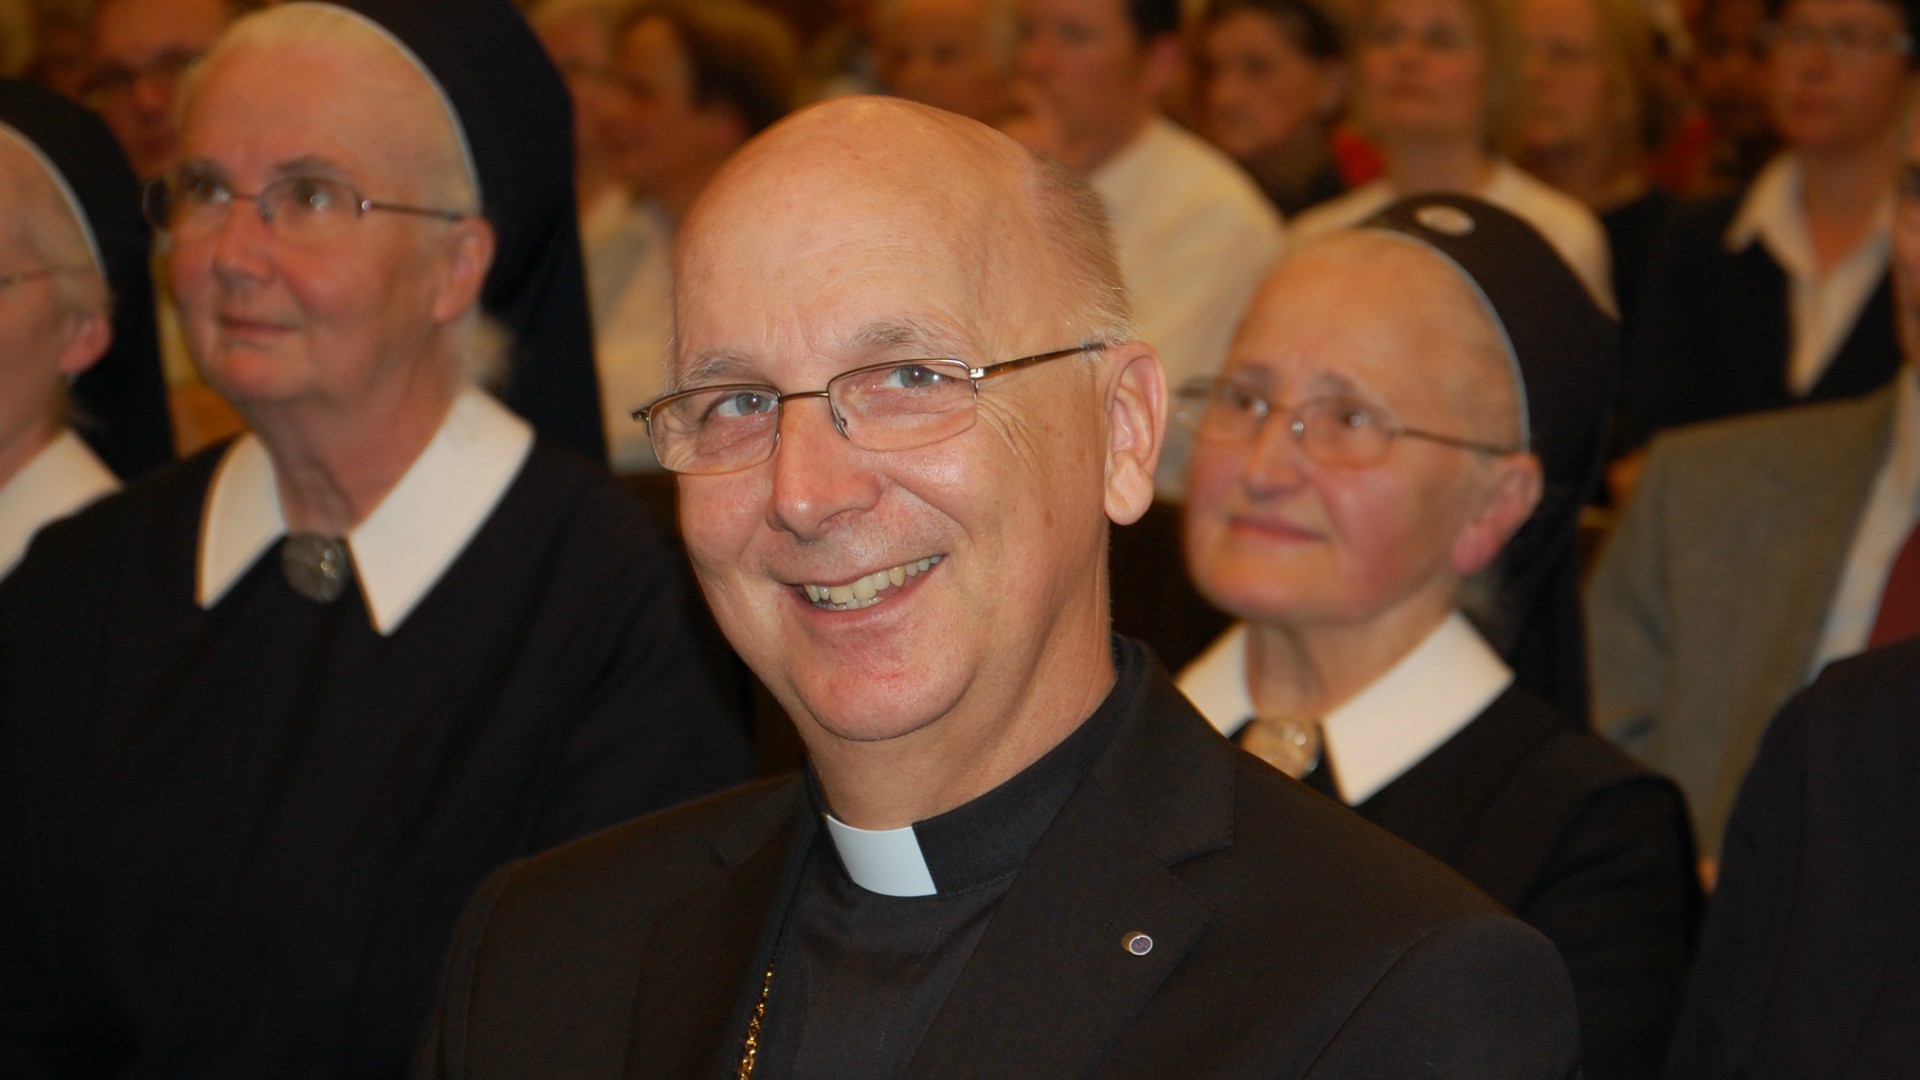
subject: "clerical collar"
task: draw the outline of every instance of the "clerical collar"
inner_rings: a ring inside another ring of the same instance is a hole
[[[23,556],[32,537],[47,523],[69,515],[119,487],[118,481],[76,435],[67,429],[36,455],[0,488],[0,579],[5,579]]]
[[[953,810],[903,828],[881,831],[860,830],[842,823],[828,812],[823,795],[809,770],[808,789],[817,810],[825,817],[829,836],[849,877],[860,887],[881,895],[909,897],[958,892],[994,881],[1017,870],[1111,741],[1125,703],[1138,698],[1146,664],[1136,648],[1123,644],[1115,648],[1116,682],[1108,697],[1078,729],[1036,762],[998,787]]]
[[[469,388],[458,395],[436,435],[375,510],[344,538],[373,626],[381,635],[392,635],[448,569],[492,513],[524,463],[532,445],[532,428],[483,392]],[[210,487],[200,535],[196,599],[209,610],[286,531],[271,460],[261,442],[250,433],[235,441],[222,458]]]
[[[1453,611],[1423,641],[1360,692],[1321,718],[1324,743],[1343,802],[1358,806],[1422,760],[1478,716],[1514,681],[1511,671],[1462,614]],[[1247,625],[1239,623],[1180,674],[1178,686],[1221,733],[1231,736],[1251,719],[1255,711],[1247,683]]]

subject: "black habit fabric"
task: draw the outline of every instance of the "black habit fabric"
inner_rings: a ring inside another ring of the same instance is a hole
[[[339,6],[361,13],[392,32],[433,73],[456,110],[479,173],[484,215],[496,230],[497,252],[481,297],[483,308],[513,334],[514,352],[500,398],[550,440],[604,466],[607,460],[574,190],[571,102],[562,78],[512,0],[332,0]]]
[[[715,673],[689,573],[651,516],[576,456],[538,443],[497,507],[439,581],[389,637],[375,633],[357,588],[326,606],[293,593],[272,548],[208,611],[195,602],[196,540],[216,450],[179,465],[42,532],[19,569],[0,586],[0,1076],[269,1077],[401,1075],[430,1013],[442,960],[463,903],[494,867],[606,825],[739,782],[750,772],[736,684]]]
[[[1920,640],[1912,640],[1835,662],[1782,710],[1769,730],[1731,815],[1706,931],[1667,1074],[1692,1080],[1728,1077],[1833,1078],[1905,1077],[1920,1074],[1920,721]]]
[[[1679,204],[1672,194],[1660,188],[1650,188],[1644,195],[1599,215],[1607,236],[1611,260],[1614,295],[1619,306],[1623,331],[1629,333],[1643,292],[1646,274],[1659,240]]]
[[[1025,860],[904,1072],[903,1076],[1433,1076],[1567,1077],[1577,1066],[1577,1028],[1564,968],[1551,946],[1443,867],[1233,747],[1199,717],[1142,647],[1120,638],[1114,737]],[[765,783],[600,834],[494,874],[463,919],[443,999],[417,1077],[686,1077],[731,1075],[775,944],[812,845],[828,842],[799,779]],[[1153,939],[1140,956],[1123,944],[1136,931]]]
[[[1805,397],[1792,396],[1787,381],[1791,336],[1787,277],[1758,240],[1736,253],[1727,251],[1725,236],[1744,197],[1743,193],[1683,206],[1676,210],[1647,270],[1627,346],[1618,449],[1635,450],[1661,429],[1797,404],[1866,394],[1888,382],[1902,363],[1894,323],[1890,275],[1884,276],[1865,304],[1831,364]]]
[[[1448,864],[1555,943],[1568,966],[1579,1005],[1584,1073],[1589,1079],[1651,1077],[1660,1071],[1678,1014],[1701,908],[1691,829],[1683,797],[1677,788],[1520,689],[1509,688],[1463,730],[1354,809],[1363,816]]]
[[[1362,226],[1390,230],[1422,242],[1454,264],[1486,300],[1511,345],[1521,376],[1530,436],[1528,449],[1542,461],[1543,495],[1532,515],[1507,545],[1497,565],[1494,609],[1469,612],[1477,627],[1513,670],[1520,685],[1572,718],[1588,716],[1587,662],[1580,589],[1579,515],[1598,486],[1605,461],[1619,372],[1619,323],[1600,309],[1565,260],[1536,230],[1515,215],[1471,196],[1431,194],[1401,198]]]
[[[140,211],[140,188],[122,150],[98,115],[47,89],[23,82],[0,80],[0,121],[24,135],[53,164],[81,204],[105,262],[104,271],[113,300],[112,341],[106,353],[71,385],[76,414],[75,430],[117,475],[130,480],[174,461],[173,436],[159,351],[150,257],[150,233]]]

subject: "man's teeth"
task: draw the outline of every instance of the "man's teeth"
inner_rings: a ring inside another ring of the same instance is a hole
[[[937,555],[871,573],[848,584],[831,586],[807,584],[802,586],[811,603],[832,610],[847,610],[865,607],[879,602],[885,590],[900,585],[942,561],[942,556]]]

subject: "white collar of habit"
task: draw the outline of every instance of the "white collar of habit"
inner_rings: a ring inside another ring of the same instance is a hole
[[[462,390],[433,439],[379,505],[344,538],[353,558],[354,573],[376,632],[389,636],[400,626],[478,532],[523,466],[533,442],[531,427],[480,390]],[[213,608],[243,574],[287,531],[271,461],[259,440],[250,433],[235,441],[225,454],[211,484],[200,533],[196,599],[202,608]]]

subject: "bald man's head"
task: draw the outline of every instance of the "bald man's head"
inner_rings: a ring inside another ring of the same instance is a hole
[[[806,260],[811,253],[856,243],[872,247],[874,269],[910,252],[929,262],[927,269],[959,276],[974,301],[974,318],[1018,324],[1038,319],[1064,320],[1084,340],[1130,340],[1135,336],[1105,214],[1098,197],[1075,176],[985,125],[943,111],[893,99],[853,98],[831,101],[796,114],[750,143],[728,163],[689,214],[681,233],[675,279],[679,292],[752,281],[781,260]]]

